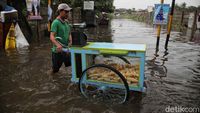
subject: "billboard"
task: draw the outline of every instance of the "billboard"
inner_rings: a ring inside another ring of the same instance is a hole
[[[41,18],[40,13],[40,0],[26,0],[27,9],[27,13],[28,19],[35,18],[35,19],[40,18]]]
[[[155,11],[154,9],[155,12],[154,13],[153,24],[160,25],[166,25],[168,22],[168,17],[170,6],[169,4],[155,4]]]

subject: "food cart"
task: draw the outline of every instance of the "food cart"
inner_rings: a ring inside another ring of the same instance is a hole
[[[71,81],[79,84],[79,88],[81,93],[87,98],[97,99],[101,101],[105,101],[115,103],[123,103],[128,100],[130,91],[136,91],[143,92],[145,91],[144,80],[145,59],[146,45],[144,44],[126,44],[116,43],[94,42],[88,42],[87,45],[80,47],[71,47],[69,50],[71,54],[72,74]]]

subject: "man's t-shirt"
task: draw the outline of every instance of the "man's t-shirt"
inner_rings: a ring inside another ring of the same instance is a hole
[[[70,27],[68,23],[66,22],[62,22],[58,19],[55,19],[52,24],[51,27],[51,32],[54,32],[55,33],[55,37],[60,37],[56,39],[60,43],[65,46],[68,46],[69,37],[70,31]],[[56,45],[53,45],[52,52],[56,52]]]

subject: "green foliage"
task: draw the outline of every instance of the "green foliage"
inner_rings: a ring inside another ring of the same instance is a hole
[[[48,4],[48,0],[41,0],[40,3],[41,6],[46,6]]]
[[[94,9],[95,7],[96,12],[105,12],[110,13],[114,12],[115,7],[113,5],[113,1],[115,0],[94,0],[95,4]],[[51,1],[57,3],[55,4],[63,3],[63,2],[68,4],[72,7],[74,8],[77,7],[81,7],[83,8],[84,1],[91,1],[89,0],[53,0]],[[44,1],[48,1],[46,0],[41,0]]]
[[[177,4],[175,4],[175,9],[178,11],[185,11],[192,12],[190,11],[200,10],[200,4],[198,7],[192,6],[188,6],[187,8],[187,4],[185,2],[179,5]]]
[[[102,12],[105,12],[110,13],[114,12],[113,0],[95,0],[95,10]]]
[[[186,9],[189,11],[193,11],[197,10],[197,8],[193,6],[190,6]]]
[[[186,2],[182,3],[180,7],[183,9],[187,8],[186,7],[186,3],[184,3]]]
[[[83,7],[83,0],[71,0],[72,6],[75,7]]]

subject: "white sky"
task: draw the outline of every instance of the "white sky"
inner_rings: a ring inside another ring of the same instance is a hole
[[[154,4],[160,3],[161,0],[114,0],[114,5],[116,8],[116,9],[120,8],[133,9],[131,8],[142,9],[146,9],[148,5],[149,6],[154,6]],[[179,5],[184,2],[186,3],[186,7],[189,6],[196,6],[200,5],[200,0],[176,0],[175,3],[179,4]],[[164,0],[164,3],[171,4],[172,2],[172,0]]]

